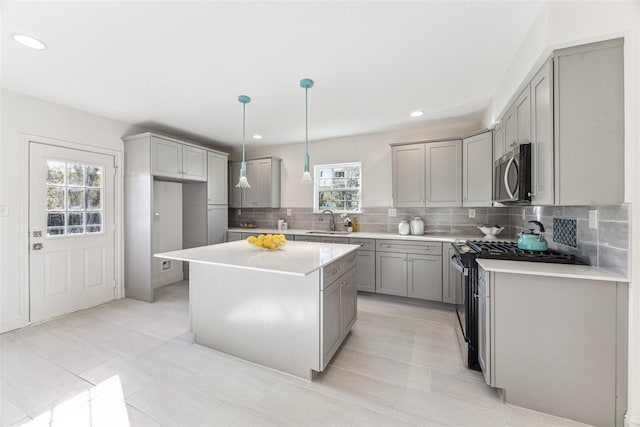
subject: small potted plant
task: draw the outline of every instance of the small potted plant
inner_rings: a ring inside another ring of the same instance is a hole
[[[344,213],[340,215],[343,219],[344,227],[345,227],[347,232],[352,232],[353,230],[353,225],[352,220],[348,217],[346,213]]]

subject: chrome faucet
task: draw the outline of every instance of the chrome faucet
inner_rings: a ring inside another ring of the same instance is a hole
[[[336,231],[335,215],[334,214],[332,211],[327,209],[322,212],[320,220],[323,220],[324,214],[327,213],[331,214],[331,218],[329,224],[329,229],[332,231]]]

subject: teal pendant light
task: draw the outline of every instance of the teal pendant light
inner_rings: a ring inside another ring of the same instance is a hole
[[[301,181],[301,183],[308,184],[313,184],[313,179],[310,173],[309,161],[308,146],[308,89],[314,86],[314,82],[310,79],[302,79],[300,82],[300,86],[305,89],[305,150],[304,169]]]
[[[244,95],[238,96],[238,101],[243,104],[243,122],[242,145],[242,160],[239,181],[236,187],[244,189],[251,188],[247,180],[246,175],[245,149],[245,139],[246,127],[245,123],[246,113],[246,104],[251,101],[250,97]]]

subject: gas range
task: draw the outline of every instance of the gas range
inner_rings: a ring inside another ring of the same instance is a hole
[[[468,253],[472,253],[476,258],[494,259],[518,261],[540,262],[568,264],[583,264],[574,255],[561,253],[553,250],[540,251],[524,250],[518,248],[517,243],[505,241],[469,241],[464,242],[469,249]]]

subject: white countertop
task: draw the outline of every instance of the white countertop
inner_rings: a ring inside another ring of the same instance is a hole
[[[268,250],[255,247],[243,240],[238,241],[169,252],[154,254],[155,257],[191,262],[270,272],[300,276],[304,276],[359,248],[359,245],[325,243],[313,242],[293,242],[289,241],[279,250]]]
[[[426,241],[434,241],[438,242],[451,243],[459,241],[474,240],[485,240],[483,236],[479,235],[459,235],[439,233],[437,234],[425,234],[420,236],[414,235],[402,235],[395,233],[358,232],[334,234],[330,232],[322,233],[318,230],[294,229],[280,230],[257,228],[250,229],[248,228],[229,228],[228,231],[233,232],[238,232],[257,235],[270,233],[275,234],[300,235],[309,236],[334,237],[360,238],[377,239],[405,240]],[[513,239],[501,239],[499,235],[497,240],[510,241]]]
[[[494,272],[519,274],[558,277],[619,282],[629,282],[629,279],[600,269],[592,266],[582,265],[559,264],[539,262],[510,261],[490,259],[476,258],[477,263],[485,270],[489,272]]]

